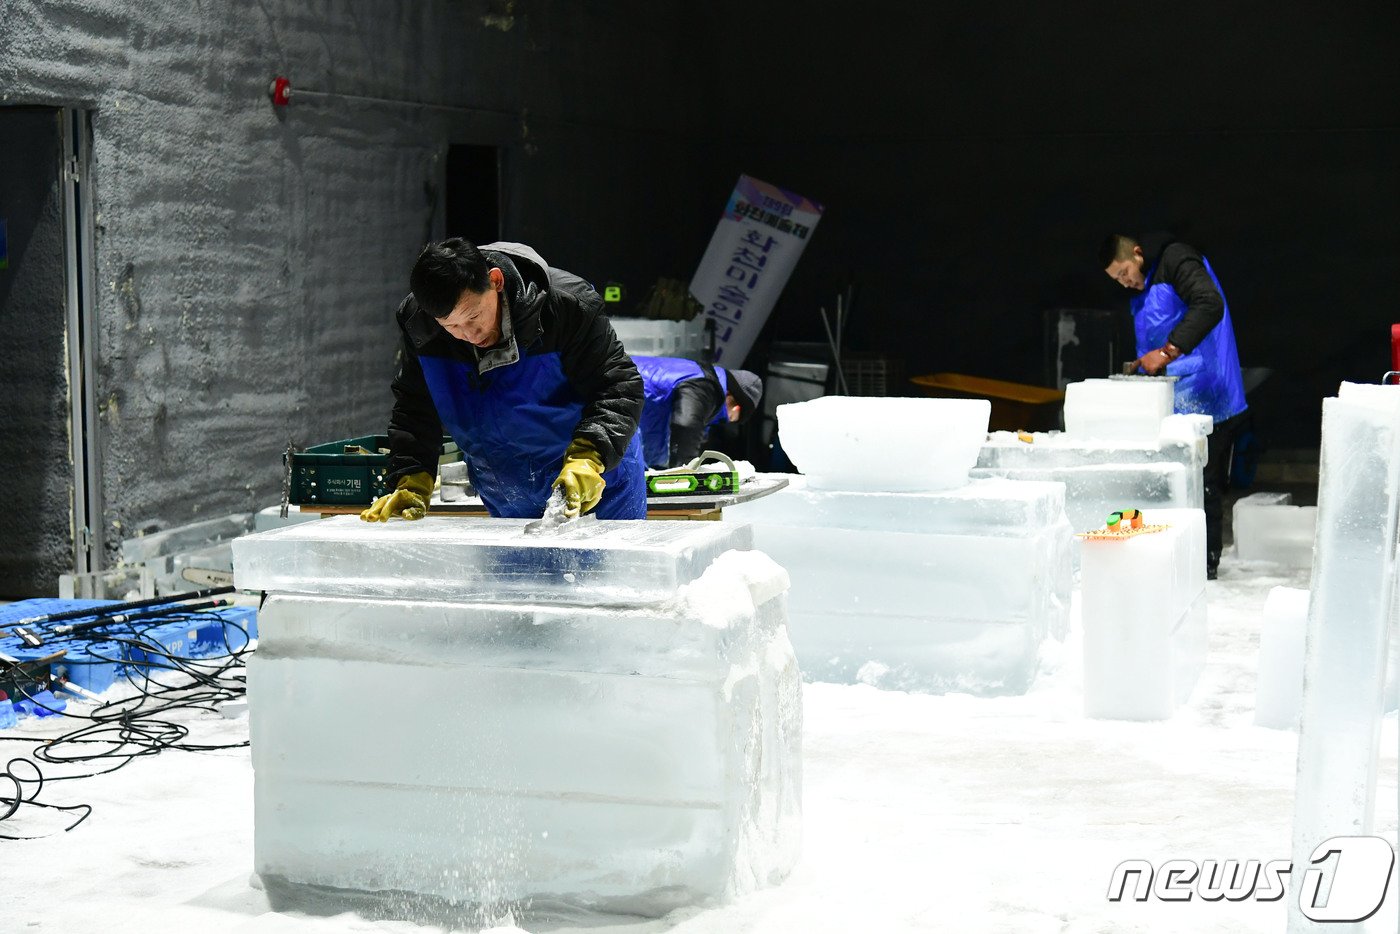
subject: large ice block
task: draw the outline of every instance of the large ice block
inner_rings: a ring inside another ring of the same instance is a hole
[[[1167,719],[1188,698],[1205,663],[1208,633],[1205,587],[1205,522],[1200,510],[1144,510],[1147,524],[1168,524],[1167,529],[1117,540],[1084,540],[1081,569],[1085,708],[1087,717],[1133,720]]]
[[[1023,692],[1035,677],[1041,644],[1048,635],[1061,638],[1066,634],[1072,581],[1069,554],[1070,530],[1063,514],[1063,489],[1057,484],[981,480],[956,490],[925,493],[842,492],[813,489],[798,477],[788,490],[725,510],[725,519],[752,524],[756,546],[788,569],[793,581],[789,602],[793,639],[804,676],[817,681],[862,682],[903,690],[997,694]]]
[[[1388,624],[1396,572],[1395,555],[1400,492],[1400,387],[1343,385],[1337,398],[1324,399],[1318,512],[1310,604],[1299,747],[1293,847],[1293,865],[1307,865],[1315,846],[1332,837],[1369,834],[1375,793],[1387,650]],[[1295,908],[1290,909],[1290,931],[1311,930],[1311,923]]]
[[[1066,433],[1072,437],[1084,439],[1131,439],[1155,441],[1160,434],[1163,420],[1173,412],[1174,380],[1162,378],[1143,377],[1138,379],[1091,379],[1066,385],[1064,410]]]
[[[374,596],[388,598],[633,605],[669,600],[680,585],[700,574],[722,551],[752,547],[748,531],[716,524],[700,527],[693,523],[597,521],[554,535],[524,535],[526,520],[430,517],[414,522],[365,523],[356,516],[339,516],[237,539],[233,544],[236,586],[244,590]]]
[[[281,574],[291,592],[272,592],[260,612],[260,645],[249,671],[255,794],[255,869],[288,908],[310,888],[379,899],[381,909],[422,921],[447,907],[556,902],[618,912],[657,916],[684,904],[727,897],[781,880],[796,860],[800,829],[800,678],[786,627],[787,574],[762,553],[729,549],[750,544],[748,528],[719,523],[598,522],[586,535],[542,537],[525,549],[501,547],[497,527],[520,535],[518,521],[445,519],[441,529],[426,521],[392,524],[378,551],[349,547],[349,560],[334,561],[335,545],[364,541],[357,526],[332,520],[249,537],[237,551],[239,582],[274,580],[272,567],[305,528],[339,527],[313,539],[319,577],[304,564]],[[524,587],[526,569],[574,566],[570,551],[627,560],[606,574],[584,565],[569,586]],[[365,572],[368,561],[392,549],[399,584]],[[631,573],[643,579],[624,591],[614,577]],[[409,595],[414,581],[428,582],[421,595]]]
[[[1163,432],[1153,440],[1113,440],[1076,438],[1062,432],[1033,433],[992,432],[979,453],[976,469],[989,468],[1005,471],[1064,469],[1107,465],[1182,464],[1185,488],[1184,506],[1199,508],[1203,506],[1203,469],[1208,461],[1207,437],[1213,428],[1209,416],[1189,415],[1172,415],[1163,420]],[[1019,478],[1016,473],[1005,473],[1013,479]]]
[[[949,489],[964,485],[987,433],[991,403],[984,399],[945,399],[831,396],[777,407],[782,448],[814,488],[850,491],[927,491]]]
[[[1199,490],[1200,470],[1189,473],[1182,464],[1174,462],[1151,463],[1107,463],[1082,466],[973,468],[969,473],[973,479],[1000,478],[1012,480],[1062,483],[1065,488],[1065,510],[1070,523],[1077,533],[1102,527],[1107,514],[1126,508],[1200,508],[1201,502],[1193,499],[1191,483]]]
[[[1261,492],[1240,498],[1233,507],[1232,526],[1236,555],[1241,561],[1262,562],[1292,567],[1309,567],[1312,563],[1317,511],[1316,507],[1294,506],[1288,493]]]
[[[1260,637],[1259,660],[1256,688],[1255,724],[1264,727],[1289,730],[1297,729],[1302,697],[1309,590],[1275,586],[1270,591],[1265,603]]]

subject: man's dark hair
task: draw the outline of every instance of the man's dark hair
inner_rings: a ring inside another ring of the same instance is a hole
[[[461,238],[452,238],[427,245],[416,260],[410,276],[411,291],[418,304],[436,318],[447,317],[456,306],[464,290],[483,294],[489,286],[490,264],[484,255],[473,243]]]
[[[1099,267],[1105,269],[1114,262],[1126,259],[1132,255],[1133,248],[1140,245],[1138,240],[1129,236],[1115,233],[1106,237],[1101,244],[1099,252]]]

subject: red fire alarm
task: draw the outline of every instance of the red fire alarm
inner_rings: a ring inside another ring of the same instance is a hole
[[[292,91],[289,79],[283,76],[276,76],[270,85],[269,93],[274,106],[287,106],[290,102]]]

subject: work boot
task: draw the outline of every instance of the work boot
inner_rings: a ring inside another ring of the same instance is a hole
[[[1208,553],[1207,558],[1207,580],[1215,580],[1217,579],[1220,556],[1218,553]]]

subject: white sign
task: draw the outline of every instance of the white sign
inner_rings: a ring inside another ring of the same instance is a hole
[[[700,302],[715,328],[715,363],[734,369],[742,366],[824,210],[819,203],[742,174],[690,285],[690,293]]]

